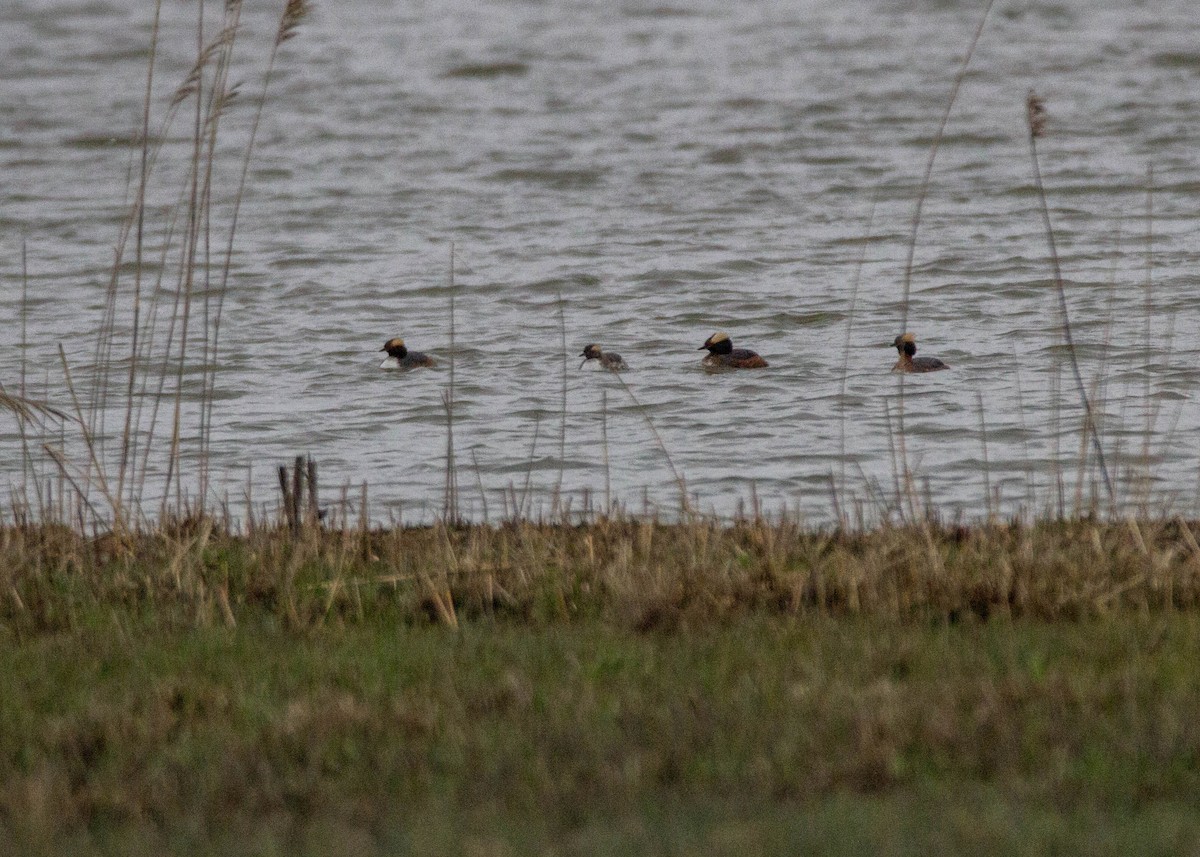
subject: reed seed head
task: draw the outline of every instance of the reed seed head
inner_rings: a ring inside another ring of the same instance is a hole
[[[275,44],[277,46],[295,36],[299,25],[309,12],[309,4],[304,0],[288,0],[280,22]]]
[[[1027,96],[1027,121],[1030,131],[1031,137],[1036,138],[1041,137],[1044,131],[1047,116],[1043,100],[1031,89]]]

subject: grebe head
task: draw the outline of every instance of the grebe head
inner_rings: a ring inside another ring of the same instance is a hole
[[[911,333],[905,333],[895,338],[893,345],[899,353],[912,357],[917,351],[915,340],[915,336]]]
[[[380,351],[387,352],[390,356],[402,359],[407,355],[408,351],[402,338],[398,337],[394,337],[386,342]]]
[[[597,360],[600,367],[612,371],[621,371],[628,368],[621,355],[615,352],[604,352],[598,344],[592,343],[585,347],[581,354],[584,358],[580,365],[580,369],[591,360]]]
[[[727,334],[722,332],[718,332],[710,336],[702,346],[698,350],[707,350],[712,354],[727,354],[731,353],[733,349],[732,342]]]

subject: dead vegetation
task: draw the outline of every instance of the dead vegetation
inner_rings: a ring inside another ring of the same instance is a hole
[[[760,519],[730,525],[700,520],[676,523],[602,517],[583,525],[521,522],[494,527],[477,525],[371,529],[364,525],[332,528],[298,514],[288,520],[234,533],[208,518],[170,522],[154,532],[87,537],[63,525],[9,526],[0,532],[0,617],[11,626],[31,630],[70,627],[73,615],[127,606],[177,626],[236,625],[242,615],[268,614],[295,628],[380,621],[437,622],[456,629],[461,621],[570,622],[581,616],[645,630],[720,622],[753,614],[869,617],[894,621],[961,621],[1028,618],[1051,620],[1098,616],[1122,609],[1143,612],[1194,611],[1200,603],[1200,551],[1193,523],[1182,520],[1100,522],[1092,520],[948,527],[932,524],[884,527],[864,532],[810,530],[793,521]]]

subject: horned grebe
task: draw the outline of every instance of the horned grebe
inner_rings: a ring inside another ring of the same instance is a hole
[[[708,349],[709,353],[702,361],[704,366],[710,368],[766,368],[769,364],[754,351],[747,349],[734,349],[731,341],[727,334],[718,332],[713,334],[698,350]]]
[[[951,368],[940,359],[929,357],[914,357],[917,351],[915,336],[911,333],[906,333],[901,336],[897,336],[893,343],[899,354],[899,358],[893,367],[891,372],[906,373],[920,373],[936,371]]]
[[[388,340],[380,351],[387,352],[388,356],[381,363],[379,368],[393,368],[408,369],[420,367],[431,367],[435,365],[433,358],[421,352],[409,351],[402,338],[397,337]]]
[[[580,365],[581,369],[589,360],[598,360],[601,367],[612,371],[619,371],[627,369],[627,365],[620,355],[612,352],[604,353],[598,344],[593,343],[586,346],[580,354],[584,359]]]

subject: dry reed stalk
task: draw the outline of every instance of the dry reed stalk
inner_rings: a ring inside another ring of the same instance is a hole
[[[455,312],[455,244],[451,242],[448,292],[450,340],[449,349],[449,389],[441,394],[446,417],[447,434],[446,449],[446,468],[442,516],[445,521],[457,524],[462,522],[460,510],[454,442],[454,408],[456,347],[455,342],[456,331]]]
[[[88,453],[88,479],[94,471],[99,488],[112,512],[114,533],[119,537],[123,536],[127,529],[124,515],[119,499],[113,497],[109,488],[104,469],[100,464],[97,455],[97,449],[92,433],[87,427],[63,346],[59,344],[60,358],[64,376],[75,413],[75,419],[81,429],[82,436]],[[54,459],[61,472],[66,460],[57,455]],[[72,486],[78,488],[78,483],[71,478]],[[94,512],[94,507],[89,501],[88,505]]]
[[[292,519],[294,531],[299,532],[303,523],[304,478],[305,472],[304,465],[305,461],[303,456],[298,456],[294,459],[291,477],[291,505],[290,514]]]
[[[1016,411],[1020,426],[1022,457],[1025,469],[1025,501],[1028,515],[1036,515],[1037,488],[1028,438],[1028,429],[1025,417],[1023,386],[1019,360],[1013,365],[1016,382],[1017,406]]]
[[[1104,326],[1103,350],[1106,354],[1112,346],[1118,293],[1117,262],[1115,258],[1109,270],[1108,293],[1106,297],[1106,310]],[[1107,407],[1108,380],[1104,371],[1110,361],[1104,360],[1097,366],[1090,385],[1092,400],[1098,412],[1103,413]],[[1122,398],[1120,415],[1117,424],[1126,425],[1125,415],[1128,401],[1127,396]],[[1117,221],[1115,246],[1118,257],[1121,245],[1121,219]],[[1114,442],[1113,454],[1120,460],[1122,438],[1118,435]],[[1082,435],[1080,458],[1084,456],[1083,449],[1088,442],[1085,435]],[[1081,498],[1082,486],[1077,486],[1076,496]],[[1120,485],[1120,474],[1118,470],[1116,483]],[[1077,508],[1082,508],[1080,499],[1077,503]]]
[[[987,520],[989,524],[992,522],[995,512],[992,505],[992,497],[990,477],[990,463],[988,451],[987,428],[981,391],[976,391],[977,407],[979,421],[983,468],[985,504],[987,511]]]
[[[558,470],[554,490],[554,515],[559,515],[559,504],[561,500],[565,465],[565,451],[567,427],[568,383],[568,359],[565,314],[565,308],[561,288],[557,295],[557,301],[560,341],[561,370],[560,430],[559,443]]]
[[[171,431],[164,491],[160,511],[160,517],[167,517],[173,478],[175,482],[175,501],[177,508],[182,502],[181,464],[180,460],[184,375],[187,358],[192,302],[200,238],[203,226],[201,172],[205,149],[203,98],[205,81],[203,71],[212,56],[212,50],[204,43],[205,3],[201,0],[198,4],[197,35],[197,56],[193,87],[187,94],[194,96],[195,106],[191,143],[192,147],[189,176],[183,252],[180,262],[180,286],[176,295],[176,308],[182,305],[180,321],[180,339],[175,376],[175,385]]]
[[[213,176],[221,116],[236,94],[236,87],[229,88],[228,77],[241,8],[241,2],[228,2],[224,5],[225,17],[217,36],[202,51],[196,65],[195,92],[197,123],[194,131],[185,261],[183,311],[175,393],[175,417],[172,430],[172,455],[167,467],[181,467],[177,459],[180,452],[178,442],[180,407],[183,391],[183,375],[187,360],[192,295],[197,287],[196,276],[198,265],[202,276],[199,288],[203,297],[201,323],[197,332],[201,354],[201,381],[198,438],[198,493],[196,515],[204,516],[208,490],[208,462],[205,440],[208,434],[207,379],[209,372],[212,313],[211,258]],[[211,64],[214,68],[209,86],[204,90],[204,69]],[[176,503],[180,503],[181,480],[177,478]]]
[[[474,448],[472,446],[471,453],[472,462],[480,497],[484,525],[490,525],[490,521],[489,510],[486,491],[483,482],[481,468]]]
[[[319,506],[318,491],[317,465],[315,460],[309,455],[306,464],[305,472],[307,487],[307,509],[305,517],[305,521],[308,526],[315,528],[319,526],[321,514]]]
[[[524,483],[520,497],[519,505],[515,504],[516,497],[514,495],[514,505],[517,519],[525,516],[526,501],[530,499],[532,472],[534,467],[538,440],[540,431],[540,413],[534,416],[534,430],[528,457]]]
[[[139,138],[137,190],[118,234],[103,316],[98,335],[94,371],[96,381],[90,391],[87,426],[98,452],[96,459],[108,465],[104,451],[113,347],[116,331],[116,297],[124,256],[132,235],[134,243],[133,320],[129,336],[129,364],[124,387],[125,407],[120,448],[113,479],[118,501],[128,505],[127,519],[132,517],[143,496],[158,411],[173,355],[180,355],[175,374],[176,411],[162,512],[166,510],[174,486],[177,507],[184,502],[181,481],[170,473],[179,468],[178,401],[182,394],[181,373],[188,354],[190,291],[199,285],[196,277],[199,243],[203,239],[204,324],[198,335],[205,353],[200,398],[200,491],[195,509],[202,514],[207,498],[209,444],[216,345],[219,332],[220,304],[228,274],[229,251],[214,311],[209,275],[211,259],[213,176],[219,121],[237,95],[237,86],[229,86],[229,73],[241,6],[238,0],[223,3],[224,18],[215,38],[205,45],[205,5],[200,3],[197,18],[197,59],[185,81],[175,91],[156,137],[150,135],[150,109],[158,50],[160,4],[156,2]],[[161,251],[161,262],[148,309],[143,313],[147,193],[156,162],[178,110],[191,97],[196,98],[192,135],[191,171],[170,220]],[[159,317],[158,298],[180,211],[186,210],[183,244],[169,328],[155,395],[146,397],[148,379],[155,373],[143,371],[152,352]],[[277,45],[293,35],[306,7],[291,2],[286,10],[270,56],[273,67]],[[143,423],[143,405],[148,398],[154,402],[149,427]],[[244,168],[234,210],[240,203],[246,172]],[[268,68],[258,116],[261,112],[270,72]],[[176,347],[175,329],[177,322],[182,330]],[[252,140],[244,153],[247,162],[254,144]],[[210,81],[205,74],[209,66],[215,67]],[[228,241],[236,229],[236,215]],[[133,395],[140,383],[141,395]]]
[[[843,351],[842,371],[839,388],[839,461],[840,465],[839,484],[833,485],[832,471],[830,477],[834,505],[839,506],[837,495],[839,491],[844,495],[846,488],[846,409],[845,400],[853,325],[861,279],[868,244],[871,238],[878,196],[878,189],[872,195],[868,216],[865,239],[861,245],[852,278],[850,304],[848,309]],[[841,526],[842,522],[841,511],[835,511]]]
[[[157,432],[160,407],[165,398],[167,380],[170,376],[170,356],[174,341],[178,304],[178,287],[175,288],[176,299],[167,320],[166,342],[163,347],[161,361],[153,371],[143,373],[139,394],[135,424],[142,425],[143,403],[147,398],[151,401],[150,418],[143,432],[141,459],[136,488],[136,495],[140,506],[140,498],[144,496],[145,482],[150,470],[150,456],[155,449],[154,442]],[[175,204],[163,241],[155,284],[152,290],[147,328],[143,339],[146,344],[143,365],[149,362],[158,333],[158,323],[160,315],[160,295],[165,292],[164,283],[168,265],[168,258],[175,239],[175,234],[183,208],[186,185]],[[148,395],[152,375],[157,381],[153,395]],[[135,436],[133,453],[137,455],[137,440]],[[131,504],[135,490],[131,485]]]
[[[20,403],[26,402],[28,396],[27,379],[28,355],[28,266],[26,241],[22,239],[21,256],[21,274],[22,288],[20,318],[20,358],[18,397]],[[24,405],[20,404],[15,408],[11,404],[6,406],[18,415],[17,423],[22,447],[22,465],[23,479],[26,483],[32,481],[37,496],[39,515],[44,511],[44,506],[40,478],[33,462],[26,423]],[[1,387],[0,395],[4,395]]]
[[[290,479],[287,465],[279,465],[277,472],[281,496],[281,511],[290,531],[294,536],[299,533],[300,525],[300,513],[299,500],[301,488],[301,476],[300,463],[301,459],[297,459],[294,473]]]
[[[140,295],[140,278],[142,270],[142,243],[144,228],[145,193],[153,163],[174,113],[170,112],[152,154],[149,148],[148,117],[150,96],[157,53],[161,0],[156,0],[151,37],[140,144],[141,164],[137,192],[119,231],[105,296],[105,307],[98,333],[93,368],[93,383],[89,400],[89,429],[103,440],[106,434],[104,418],[108,404],[110,370],[115,332],[115,314],[122,264],[130,233],[136,235],[134,319],[130,334],[134,356],[139,327]],[[130,419],[133,404],[131,392],[126,399],[126,417],[123,431],[117,478],[119,489],[124,484],[129,451]],[[130,376],[136,376],[136,359],[131,359]],[[122,497],[124,492],[118,489],[117,496]]]
[[[209,460],[206,440],[210,433],[209,420],[211,413],[208,378],[215,373],[215,353],[211,351],[213,318],[212,267],[212,215],[213,173],[215,164],[220,120],[238,93],[238,85],[229,85],[229,73],[242,5],[240,0],[226,0],[225,17],[218,40],[216,68],[205,111],[204,129],[206,134],[203,187],[201,201],[203,242],[203,308],[200,351],[201,385],[199,409],[197,478],[198,508],[195,514],[204,517],[209,487]]]
[[[914,207],[903,277],[901,305],[901,331],[908,331],[908,325],[913,267],[920,223],[924,204],[928,194],[935,162],[955,102],[994,2],[994,0],[987,0],[977,26],[973,33],[954,79],[946,104],[931,144]],[[901,434],[900,449],[907,485],[912,488],[907,478],[911,473],[907,456],[907,447]],[[903,419],[902,414],[905,391],[905,380],[902,374],[900,384],[901,432],[903,432]]]
[[[1152,340],[1151,331],[1151,320],[1153,312],[1152,284],[1153,270],[1153,165],[1148,163],[1147,170],[1145,212],[1146,224],[1145,247],[1144,303],[1143,326],[1145,359],[1143,369],[1144,397],[1144,412],[1143,459],[1148,460],[1152,427],[1151,422],[1151,385],[1150,380],[1152,368],[1151,353]]]
[[[1033,178],[1039,200],[1062,321],[1062,327],[1071,369],[1085,414],[1085,428],[1092,440],[1111,509],[1117,506],[1116,495],[1109,475],[1090,400],[1080,371],[1072,334],[1065,292],[1048,205],[1040,170],[1036,141],[1044,133],[1046,118],[1044,102],[1031,90],[1026,99],[1026,113]]]
[[[57,466],[58,481],[57,496],[60,504],[52,518],[57,522],[66,524],[68,519],[65,510],[65,484],[69,484],[78,500],[82,505],[86,505],[93,520],[97,521],[101,520],[100,513],[91,502],[87,494],[74,477],[69,471],[67,463],[61,449],[44,444],[43,449]],[[47,503],[53,506],[54,493],[48,481],[47,486]],[[86,528],[81,524],[78,532],[85,532]]]
[[[1056,505],[1056,517],[1061,520],[1065,515],[1065,482],[1063,473],[1062,450],[1062,398],[1061,394],[1062,384],[1062,367],[1057,358],[1054,362],[1054,374],[1051,380],[1052,435],[1053,441],[1053,449],[1051,455],[1054,466],[1054,498]]]
[[[38,421],[39,416],[53,417],[60,420],[68,418],[66,414],[45,402],[10,393],[0,383],[0,408],[10,411],[17,419],[18,427],[27,423],[33,424]]]
[[[903,489],[903,499],[907,502],[908,508],[909,521],[915,522],[919,520],[914,468],[910,465],[907,450],[907,439],[905,421],[905,399],[904,394],[906,379],[901,374],[900,383],[900,392],[897,403],[897,443],[898,457],[901,467],[901,477]]]
[[[451,576],[457,577],[462,569],[459,557],[449,533],[444,523],[439,523],[434,527],[441,550],[442,561],[438,563],[441,570],[440,580],[435,583],[431,576],[423,573],[419,575],[429,597],[433,602],[438,618],[451,630],[458,631],[459,625],[450,584]]]
[[[613,372],[612,376],[618,382],[642,417],[661,451],[679,491],[679,499],[681,512],[685,518],[693,514],[693,508],[687,495],[686,483],[677,469],[669,452],[648,412],[619,373]]]
[[[136,214],[133,298],[130,332],[129,369],[127,379],[124,422],[118,471],[117,495],[124,502],[124,490],[132,446],[135,384],[137,378],[143,267],[145,224],[145,203],[149,177],[150,155],[149,128],[161,9],[161,0],[156,0],[150,40],[150,53],[147,63],[147,78],[143,101],[139,180],[134,203]]]
[[[1152,163],[1147,164],[1145,216],[1147,223],[1145,241],[1145,288],[1144,311],[1145,364],[1144,371],[1144,403],[1145,415],[1141,471],[1142,491],[1138,501],[1140,509],[1144,514],[1148,509],[1153,476],[1151,472],[1152,450],[1152,439],[1155,435],[1162,408],[1161,402],[1153,398],[1151,383],[1152,362],[1151,357],[1153,340],[1151,335],[1152,319],[1154,312],[1153,296],[1154,248],[1154,170]],[[1162,442],[1163,454],[1168,450],[1181,414],[1178,410],[1171,426]],[[1169,355],[1172,350],[1175,318],[1173,312],[1169,320],[1164,351]]]
[[[927,158],[914,209],[903,279],[901,331],[908,330],[908,315],[914,257],[923,206],[927,197],[935,162],[953,107],[994,2],[994,0],[987,1],[955,77]]]
[[[297,34],[298,28],[308,12],[308,4],[295,0],[289,0],[285,7],[267,62],[262,86],[257,99],[247,144],[243,152],[237,187],[234,196],[213,320],[211,347],[205,366],[212,365],[211,371],[206,372],[207,384],[202,397],[202,409],[205,413],[201,444],[205,462],[211,446],[212,413],[216,380],[216,362],[225,298],[227,294],[235,239],[242,202],[244,198],[248,174],[269,89],[274,73],[279,47]]]
[[[1083,495],[1089,478],[1088,459],[1089,433],[1085,424],[1081,429],[1079,436],[1079,449],[1077,457],[1077,466],[1074,514],[1078,517],[1084,515],[1084,508],[1088,510],[1086,514],[1094,514],[1097,504],[1094,479],[1092,480],[1089,501],[1085,506]],[[1090,388],[1090,399],[1094,404],[1096,411],[1102,412],[1105,405],[1103,382],[1103,370],[1099,368]],[[1118,436],[1115,449],[1118,460],[1121,453],[1121,440]],[[1124,416],[1125,402],[1123,402],[1121,416],[1118,424],[1123,425],[1125,421]],[[1126,483],[1132,482],[1131,474],[1127,471]],[[1116,484],[1120,484],[1120,471],[1118,470]]]
[[[604,517],[610,516],[612,512],[611,483],[610,462],[607,425],[608,421],[607,408],[607,388],[601,388],[601,433],[604,476]]]
[[[370,557],[369,548],[370,522],[368,499],[368,484],[365,479],[361,484],[360,492],[358,533],[362,558],[366,559]]]

